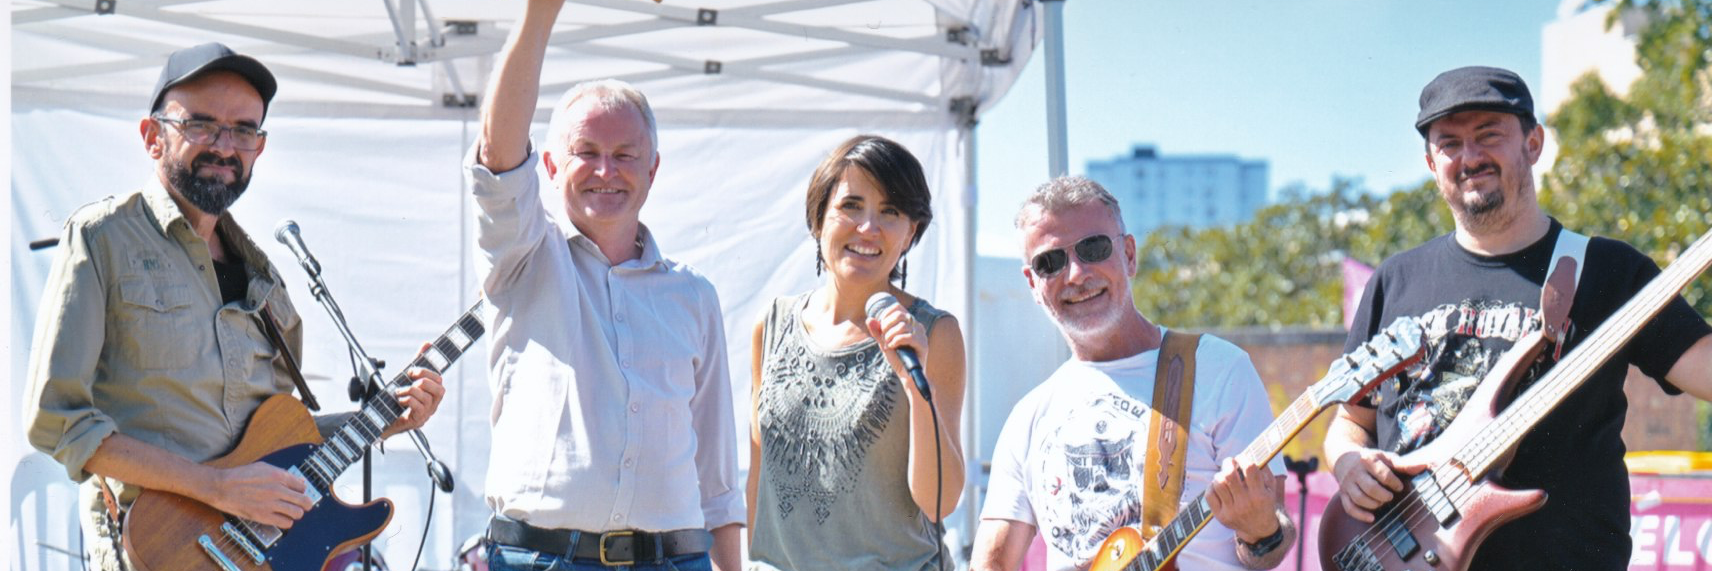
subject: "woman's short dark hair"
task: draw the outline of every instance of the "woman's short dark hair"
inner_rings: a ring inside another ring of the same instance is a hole
[[[889,139],[874,135],[859,135],[846,141],[830,153],[816,169],[808,186],[806,198],[806,217],[809,230],[818,241],[833,192],[849,167],[858,167],[880,185],[888,202],[902,211],[916,226],[909,244],[911,248],[919,242],[932,218],[931,194],[919,161],[903,146]]]

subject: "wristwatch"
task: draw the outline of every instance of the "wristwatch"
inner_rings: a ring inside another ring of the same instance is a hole
[[[1261,539],[1254,543],[1250,543],[1239,538],[1237,538],[1238,543],[1243,547],[1248,550],[1249,555],[1254,558],[1260,558],[1269,554],[1278,548],[1282,544],[1284,536],[1284,528],[1281,524],[1274,533]]]

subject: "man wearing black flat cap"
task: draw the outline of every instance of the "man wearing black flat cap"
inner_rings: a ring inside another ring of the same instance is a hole
[[[155,87],[148,115],[138,124],[144,147],[157,166],[141,189],[86,205],[69,217],[41,302],[28,376],[27,432],[32,446],[54,457],[81,486],[82,518],[91,558],[100,570],[125,569],[128,558],[118,549],[124,510],[144,487],[179,494],[253,521],[286,528],[312,506],[300,479],[264,462],[220,469],[199,464],[228,453],[243,433],[252,413],[268,397],[294,390],[288,360],[301,353],[301,324],[277,272],[226,209],[244,192],[267,137],[262,125],[277,83],[260,62],[213,42],[173,52]],[[419,369],[410,372],[416,383],[398,393],[408,412],[384,432],[388,435],[423,425],[444,393],[438,375]],[[344,414],[316,419],[323,432],[339,427]]]
[[[1531,169],[1539,159],[1546,131],[1536,122],[1529,88],[1514,72],[1490,67],[1463,67],[1440,74],[1422,90],[1416,128],[1426,140],[1426,162],[1455,221],[1455,231],[1386,260],[1367,285],[1345,348],[1353,349],[1400,315],[1420,318],[1427,332],[1424,363],[1385,383],[1368,399],[1341,407],[1324,446],[1340,486],[1338,503],[1356,519],[1371,521],[1375,510],[1403,489],[1403,480],[1427,467],[1400,459],[1439,436],[1468,400],[1478,382],[1521,336],[1542,329],[1545,317],[1563,309],[1556,302],[1542,309],[1542,283],[1558,268],[1568,288],[1567,320],[1561,353],[1548,352],[1521,382],[1525,388],[1578,344],[1660,271],[1653,261],[1623,242],[1574,234],[1546,214],[1537,202]],[[1678,296],[1611,360],[1523,437],[1498,481],[1507,488],[1543,489],[1549,497],[1542,509],[1500,527],[1479,546],[1470,569],[1626,569],[1630,555],[1629,491],[1621,432],[1627,409],[1623,385],[1628,366],[1635,365],[1670,394],[1688,393],[1712,401],[1712,327]]]

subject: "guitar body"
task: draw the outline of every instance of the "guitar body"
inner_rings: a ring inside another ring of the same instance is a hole
[[[1456,512],[1449,518],[1439,518],[1427,504],[1435,499],[1430,491],[1418,490],[1415,481],[1399,473],[1406,487],[1392,502],[1375,510],[1375,524],[1362,523],[1348,514],[1339,498],[1323,513],[1319,531],[1321,567],[1327,571],[1428,569],[1465,571],[1482,541],[1499,526],[1539,509],[1547,501],[1545,492],[1537,490],[1517,491],[1503,488],[1487,477],[1473,477],[1454,455],[1472,444],[1494,421],[1519,380],[1546,344],[1542,336],[1534,335],[1519,342],[1494,366],[1444,432],[1428,444],[1401,457],[1404,463],[1426,463],[1431,466],[1425,474],[1436,475],[1438,485]]]
[[[124,547],[133,565],[144,571],[225,571],[198,542],[205,536],[242,570],[319,571],[332,556],[374,538],[391,519],[392,503],[383,498],[360,506],[346,504],[327,492],[320,501],[277,540],[261,551],[266,562],[258,564],[230,541],[222,527],[229,517],[210,506],[177,494],[144,489],[133,504],[126,519],[123,536]],[[228,469],[260,461],[287,469],[304,461],[322,440],[307,409],[288,393],[269,397],[252,416],[241,440],[233,452],[205,464]]]
[[[1122,526],[1104,540],[1094,559],[1090,563],[1089,571],[1122,571],[1131,564],[1148,542],[1136,526]],[[1173,555],[1172,559],[1166,561],[1160,571],[1177,571]]]

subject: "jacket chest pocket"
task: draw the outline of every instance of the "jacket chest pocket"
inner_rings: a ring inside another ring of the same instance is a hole
[[[112,340],[119,345],[121,358],[131,365],[143,370],[165,370],[186,368],[193,362],[204,335],[197,329],[188,286],[181,284],[166,284],[142,277],[125,276],[118,281],[118,303],[115,311],[117,329]]]

